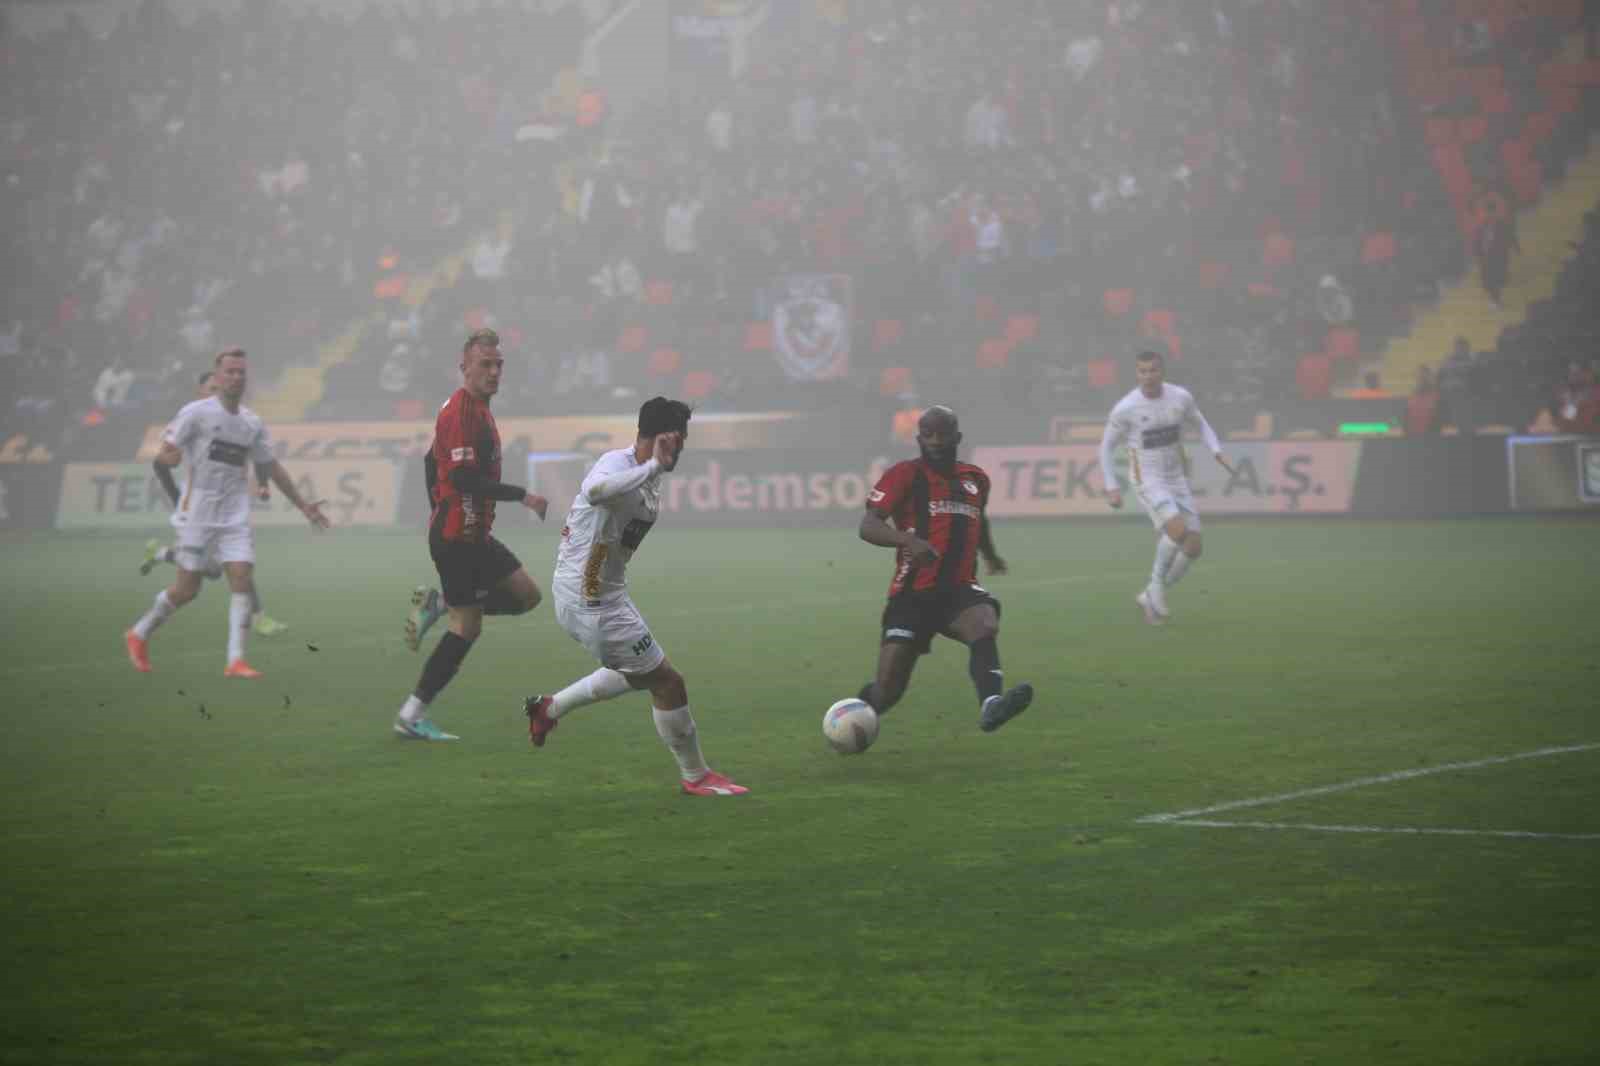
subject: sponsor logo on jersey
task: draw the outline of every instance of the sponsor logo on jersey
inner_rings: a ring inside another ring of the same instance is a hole
[[[468,446],[466,447],[457,447],[451,450],[450,457],[453,462],[476,461],[475,448]]]
[[[974,504],[958,501],[933,500],[929,502],[929,513],[934,515],[945,514],[959,515],[974,519],[979,517],[980,511]]]
[[[1170,446],[1178,443],[1181,435],[1181,428],[1175,424],[1171,424],[1144,430],[1141,435],[1142,448],[1149,449]]]
[[[208,460],[231,466],[244,467],[249,449],[245,445],[219,439],[213,439],[210,443],[208,450]]]

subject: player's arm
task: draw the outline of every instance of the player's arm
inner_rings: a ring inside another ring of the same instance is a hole
[[[503,502],[518,502],[536,513],[541,520],[545,517],[548,503],[545,497],[527,491],[524,487],[502,482],[490,481],[475,466],[461,465],[453,468],[448,475],[449,482],[462,494],[480,496]]]
[[[903,549],[908,552],[913,562],[920,564],[932,563],[939,558],[939,553],[930,543],[917,537],[912,531],[896,529],[884,516],[869,508],[863,516],[858,529],[860,539],[876,546]]]
[[[173,469],[181,459],[181,453],[176,446],[164,442],[152,463],[154,474],[158,482],[171,500],[174,507],[178,506],[181,496],[179,489],[173,474]]]
[[[267,464],[258,462],[255,466],[256,478],[256,493],[259,500],[266,501],[270,496],[270,470]]]
[[[639,488],[659,471],[669,472],[675,467],[679,440],[676,433],[661,433],[654,440],[652,457],[641,464],[620,469],[602,469],[598,463],[585,478],[581,490],[590,504],[600,504]]]
[[[474,440],[477,427],[468,413],[446,410],[441,411],[437,424],[432,452],[436,458],[435,476],[442,475],[459,493],[505,502],[519,502],[543,519],[548,505],[544,497],[527,492],[524,487],[488,479],[481,470]]]
[[[328,529],[331,523],[321,510],[323,500],[308,502],[303,499],[287,473],[279,462],[273,460],[268,464],[268,475],[271,481],[279,490],[306,518],[315,529],[322,530]]]
[[[998,554],[994,545],[990,523],[986,512],[981,512],[980,517],[980,533],[978,545],[978,550],[991,574],[1000,575],[1008,573],[1008,567],[1004,560]]]
[[[1221,443],[1214,431],[1191,398],[1188,411],[1188,418],[1191,424],[1197,428],[1206,446],[1219,464],[1231,474],[1235,471],[1223,455]]]
[[[1121,509],[1123,500],[1120,486],[1116,478],[1114,466],[1114,451],[1126,437],[1126,425],[1114,410],[1107,422],[1100,445],[1099,460],[1108,504],[1113,509]]]

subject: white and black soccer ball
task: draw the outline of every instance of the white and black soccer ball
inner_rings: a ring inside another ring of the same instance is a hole
[[[867,750],[877,738],[879,729],[879,718],[874,709],[867,703],[857,698],[847,698],[837,702],[828,708],[823,720],[823,733],[832,749],[841,754],[858,754]]]

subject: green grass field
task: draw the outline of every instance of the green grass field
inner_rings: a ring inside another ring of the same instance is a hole
[[[1001,649],[1009,681],[1033,681],[1036,705],[996,735],[980,734],[963,648],[941,641],[866,756],[842,759],[823,748],[821,712],[869,678],[891,556],[844,529],[793,533],[656,529],[631,568],[635,599],[684,674],[709,760],[754,791],[737,801],[684,797],[640,695],[574,712],[543,751],[528,747],[519,703],[592,669],[544,605],[526,618],[492,620],[434,717],[464,739],[438,746],[398,741],[389,722],[422,665],[398,640],[410,587],[432,575],[420,535],[269,531],[258,538],[262,593],[289,633],[250,644],[262,682],[223,680],[225,598],[214,584],[152,641],[153,675],[130,670],[119,637],[155,594],[159,578],[136,575],[143,537],[36,537],[5,540],[3,633],[5,987],[0,1064],[728,1063],[739,1064],[1593,1063],[1600,1037],[1600,660],[1595,624],[1597,523],[1576,521],[1208,522],[1208,554],[1173,593],[1174,625],[1147,629],[1131,602],[1150,564],[1149,525],[1001,524],[995,534],[1013,572],[986,583],[1005,602]],[[555,533],[516,526],[504,536],[547,588]]]

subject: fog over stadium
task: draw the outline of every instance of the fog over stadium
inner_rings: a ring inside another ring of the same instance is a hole
[[[866,1063],[1586,1063],[1593,1054],[1600,840],[1593,616],[1600,449],[1600,0],[0,0],[0,729],[10,1009],[0,1012],[0,1063],[584,1062]]]

